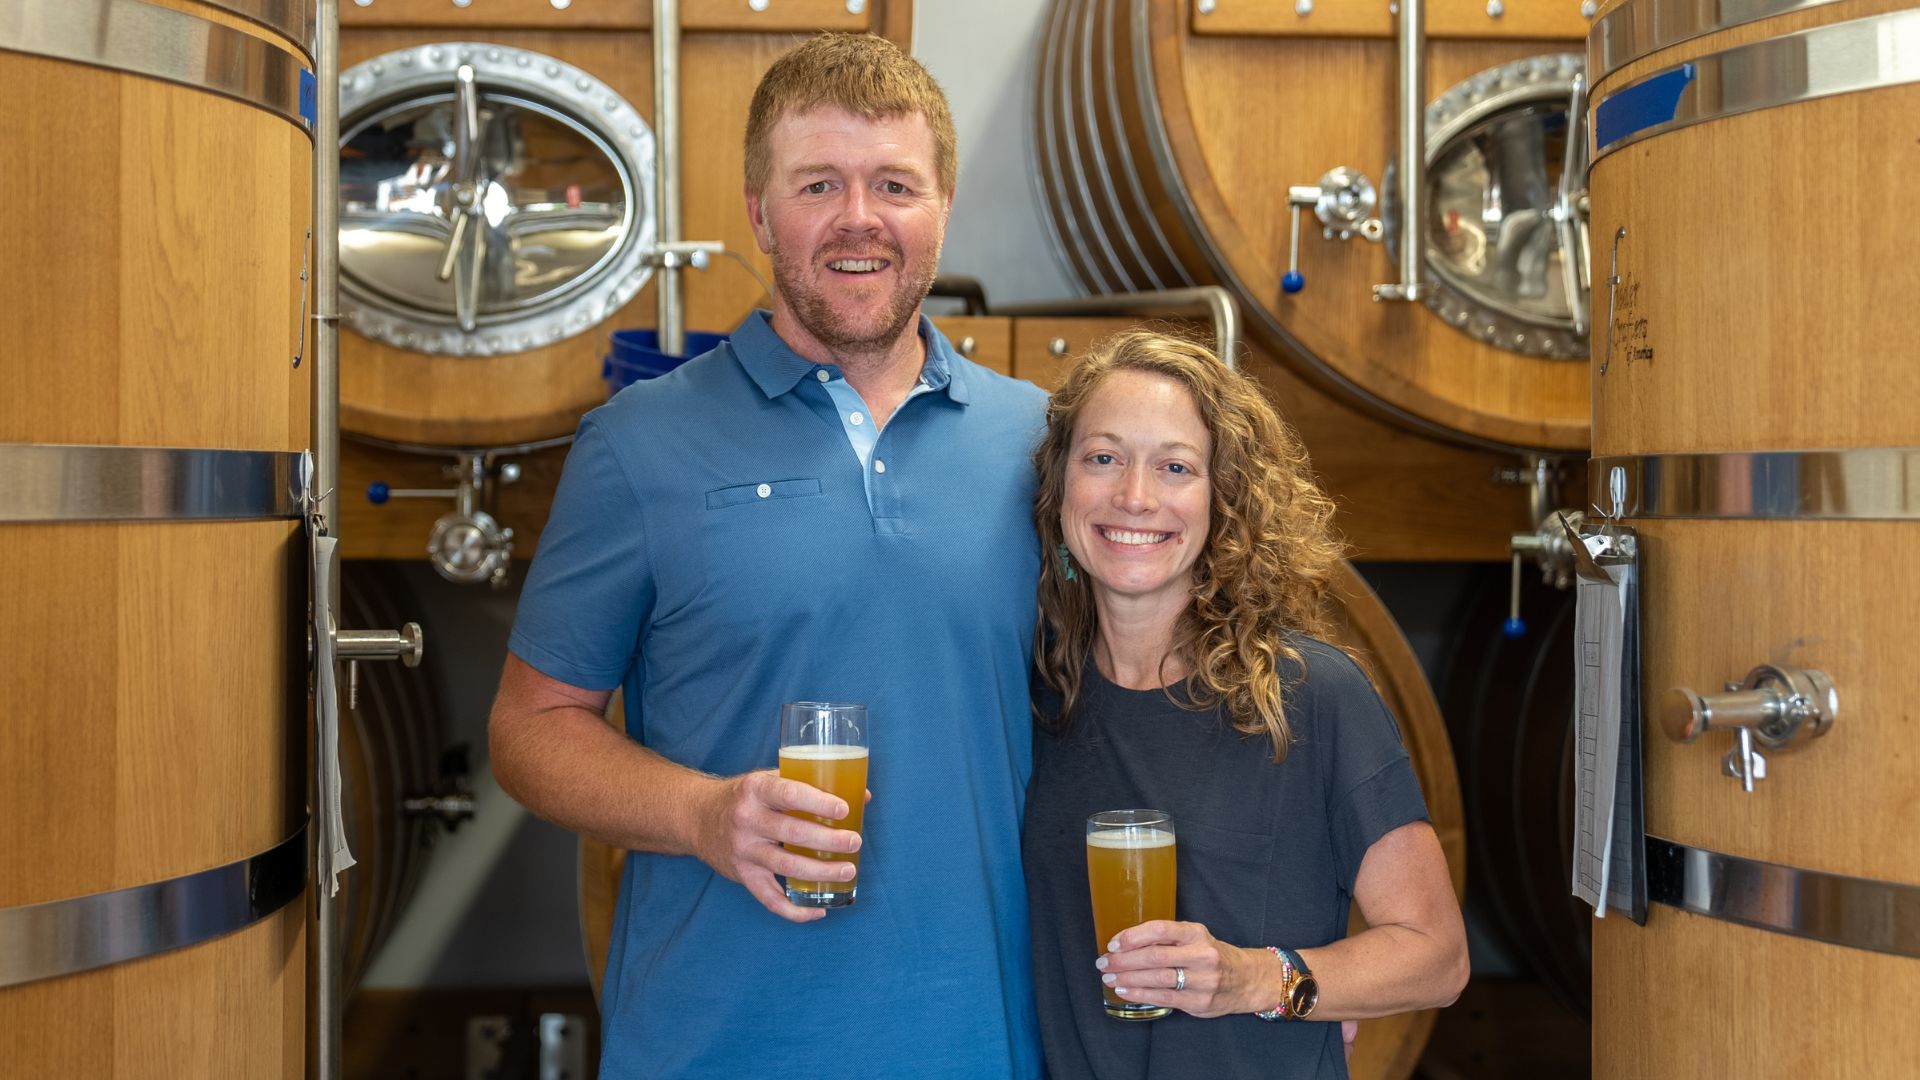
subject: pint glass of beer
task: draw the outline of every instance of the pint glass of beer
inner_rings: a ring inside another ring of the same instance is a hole
[[[1109,942],[1121,931],[1150,920],[1172,920],[1175,916],[1176,864],[1175,829],[1169,814],[1155,810],[1121,810],[1097,813],[1088,818],[1086,831],[1088,872],[1098,953],[1105,953]],[[1168,1014],[1169,1008],[1125,1001],[1103,985],[1104,1005],[1109,1016],[1130,1020],[1153,1020]]]
[[[849,808],[849,817],[837,821],[790,810],[790,815],[858,833],[862,827],[868,760],[868,719],[865,705],[798,701],[782,706],[779,769],[781,777],[800,781],[842,798]],[[810,881],[788,878],[785,887],[789,901],[804,907],[839,907],[853,904],[857,893],[857,881]],[[798,848],[788,843],[787,850],[823,861],[858,863],[859,853],[829,852]]]

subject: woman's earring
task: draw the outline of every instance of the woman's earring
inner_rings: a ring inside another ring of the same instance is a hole
[[[1065,579],[1070,582],[1076,580],[1077,575],[1071,558],[1068,546],[1064,542],[1059,545],[1058,551]]]

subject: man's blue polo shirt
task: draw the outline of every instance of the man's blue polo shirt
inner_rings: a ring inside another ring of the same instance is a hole
[[[522,597],[511,643],[512,652],[548,676],[583,689],[625,688],[627,733],[671,760],[721,776],[776,765],[778,705],[793,700],[861,701],[869,706],[871,763],[858,903],[807,926],[787,923],[695,858],[640,853],[628,857],[603,989],[604,1076],[1020,1078],[1040,1075],[1018,832],[1031,760],[1028,688],[1039,554],[1031,522],[1032,452],[1042,421],[1044,393],[968,362],[923,318],[920,333],[951,375],[944,388],[908,399],[882,430],[873,451],[887,470],[866,478],[816,365],[792,353],[757,312],[725,344],[660,378],[636,384],[583,419]]]

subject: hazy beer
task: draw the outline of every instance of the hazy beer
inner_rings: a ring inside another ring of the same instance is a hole
[[[836,821],[813,815],[790,811],[792,816],[859,833],[862,827],[868,758],[868,748],[842,745],[800,745],[781,748],[778,765],[782,777],[800,781],[842,798],[850,809],[849,817]],[[845,896],[841,903],[851,903],[856,893],[857,881],[816,882],[789,878],[786,887],[791,899],[796,892],[814,898],[814,902],[794,900],[806,906],[840,906],[823,900]],[[787,850],[825,861],[858,863],[859,852],[827,852],[799,848],[789,844]]]
[[[1176,863],[1175,831],[1169,814],[1151,810],[1104,811],[1087,819],[1087,857],[1097,954],[1106,953],[1108,944],[1123,930],[1150,920],[1171,920],[1175,917]],[[1169,1008],[1125,1001],[1102,984],[1106,1012],[1116,1018],[1146,1020],[1168,1015]]]
[[[847,818],[835,820],[789,810],[791,816],[858,833],[862,828],[869,758],[866,711],[864,705],[800,702],[782,706],[779,770],[782,777],[802,782],[841,798],[850,809]],[[858,881],[814,881],[790,878],[784,884],[789,901],[806,907],[838,907],[854,903]],[[787,844],[787,851],[825,861],[858,864],[859,853],[817,851]]]

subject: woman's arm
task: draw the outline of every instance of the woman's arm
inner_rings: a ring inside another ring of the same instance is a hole
[[[1391,831],[1368,848],[1356,877],[1355,896],[1369,929],[1321,948],[1299,949],[1291,942],[1270,943],[1295,948],[1320,986],[1313,1020],[1367,1019],[1450,1004],[1464,987],[1469,971],[1463,923],[1436,835],[1426,822],[1414,822]],[[1159,921],[1130,928],[1117,936],[1114,948],[1096,964],[1126,1000],[1173,1007],[1203,1017],[1269,1010],[1283,998],[1281,962],[1261,944],[1242,947],[1219,942],[1200,924]],[[1185,990],[1175,990],[1180,968],[1185,970]]]
[[[1468,980],[1469,964],[1463,921],[1437,837],[1429,823],[1416,822],[1392,830],[1367,849],[1356,878],[1355,897],[1369,928],[1356,935],[1319,948],[1296,949],[1318,982],[1319,998],[1313,1019],[1364,1019],[1449,1005],[1456,999]],[[1277,989],[1279,964],[1274,960],[1271,982]]]

